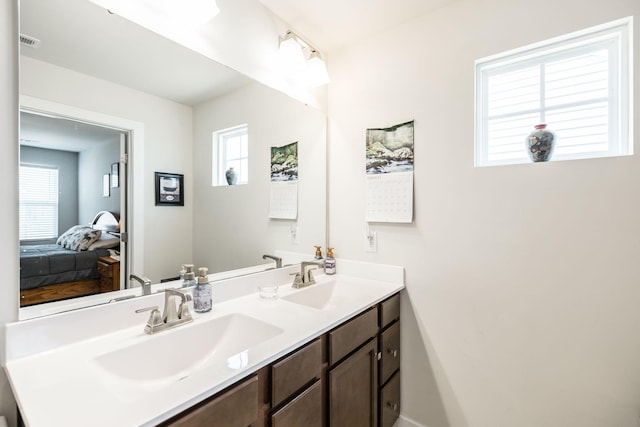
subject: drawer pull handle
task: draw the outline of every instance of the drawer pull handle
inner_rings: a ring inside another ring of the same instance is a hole
[[[388,350],[387,348],[387,353],[391,355],[393,358],[397,358],[398,356],[398,351],[397,349],[393,349],[389,348]]]
[[[387,401],[386,406],[392,410],[393,412],[397,412],[399,406],[397,402],[395,402]]]

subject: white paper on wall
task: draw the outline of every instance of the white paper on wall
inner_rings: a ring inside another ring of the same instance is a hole
[[[402,172],[402,173],[367,175],[365,184],[366,198],[366,205],[365,222],[386,222],[409,223],[413,222],[413,172]]]
[[[269,218],[276,219],[297,219],[298,199],[298,185],[297,181],[281,181],[279,182],[271,182],[270,195],[270,201]]]

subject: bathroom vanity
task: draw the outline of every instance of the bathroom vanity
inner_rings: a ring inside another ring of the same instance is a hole
[[[290,275],[297,267],[285,268],[219,282],[214,285],[214,309],[208,314],[194,314],[194,322],[149,336],[144,333],[145,315],[135,314],[135,309],[151,305],[162,305],[162,293],[8,325],[6,337],[6,370],[26,425],[34,427],[65,425],[199,426],[203,425],[310,426],[392,426],[399,414],[400,326],[400,291],[404,288],[402,267],[375,265],[341,260],[339,274],[332,276],[316,275],[317,284],[301,289],[292,288]],[[258,296],[257,286],[266,283],[279,283],[279,298],[266,301]]]

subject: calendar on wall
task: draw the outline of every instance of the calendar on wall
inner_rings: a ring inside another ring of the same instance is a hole
[[[273,219],[296,219],[298,208],[298,141],[279,147],[271,147],[271,170],[270,174],[271,178],[270,194],[269,217]]]
[[[365,194],[365,222],[386,222],[409,223],[413,222],[413,181],[414,159],[414,122],[412,121],[387,128],[367,129],[366,140],[366,171]]]

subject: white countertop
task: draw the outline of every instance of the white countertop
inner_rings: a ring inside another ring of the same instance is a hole
[[[243,378],[366,309],[403,289],[404,275],[402,267],[380,265],[338,260],[338,274],[331,276],[316,274],[317,284],[301,290],[291,288],[289,274],[298,269],[293,267],[269,271],[223,281],[213,284],[214,305],[211,312],[203,314],[193,313],[194,322],[148,336],[143,331],[149,313],[135,314],[135,309],[152,305],[164,306],[163,295],[159,294],[8,324],[5,333],[6,371],[24,420],[29,427],[50,426],[152,426],[177,414]],[[286,300],[290,295],[329,285],[333,281],[339,283],[341,291],[335,301],[320,309]],[[217,331],[206,326],[222,324],[225,319],[241,319],[240,325],[265,325],[260,329],[247,331],[248,336],[264,330],[265,335],[245,349],[239,346],[244,338],[235,330],[236,337],[214,337]],[[136,378],[124,378],[104,369],[97,361],[105,360],[113,364],[118,364],[118,351],[133,348],[140,344],[154,351],[136,356],[130,365],[121,365],[131,371],[130,366],[140,367],[140,372],[133,370]],[[156,366],[160,360],[168,365],[177,366],[172,374],[161,378],[147,378],[146,365]],[[258,297],[257,284],[280,284],[278,300],[266,300]],[[194,359],[198,349],[217,339],[223,344],[204,359]],[[184,360],[184,370],[179,364]]]

